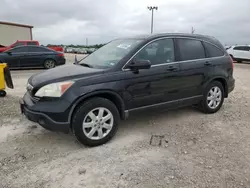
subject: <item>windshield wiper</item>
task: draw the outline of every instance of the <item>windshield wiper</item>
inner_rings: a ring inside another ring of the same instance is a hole
[[[79,63],[81,64],[77,64],[79,65],[91,68],[93,68],[93,66],[85,63]]]

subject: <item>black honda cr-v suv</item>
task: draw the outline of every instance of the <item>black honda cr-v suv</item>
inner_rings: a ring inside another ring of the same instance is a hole
[[[26,93],[21,101],[21,110],[29,120],[37,122],[43,127],[50,130],[66,132],[72,130],[78,140],[85,145],[94,146],[105,143],[113,137],[117,130],[120,119],[126,119],[130,113],[138,110],[162,107],[167,108],[173,108],[191,105],[197,105],[204,113],[213,113],[218,111],[221,107],[224,100],[234,88],[235,82],[233,76],[233,64],[232,60],[219,41],[212,37],[189,34],[160,34],[147,36],[121,39],[112,41],[93,53],[73,65],[67,65],[56,68],[34,75],[28,80]]]

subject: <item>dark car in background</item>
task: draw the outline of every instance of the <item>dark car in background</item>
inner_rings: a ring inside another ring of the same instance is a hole
[[[158,108],[162,108],[166,109],[194,105],[200,108],[204,113],[216,113],[221,107],[224,100],[234,88],[235,82],[233,75],[233,62],[230,56],[218,40],[212,37],[190,34],[160,34],[141,37],[114,40],[91,54],[74,65],[63,66],[34,75],[28,80],[27,91],[23,98],[20,102],[22,111],[30,121],[37,122],[46,129],[65,132],[72,130],[78,140],[85,145],[94,146],[106,143],[109,140],[115,135],[120,119],[124,119],[134,112],[149,109],[154,110]]]
[[[45,47],[39,46],[19,46],[21,47],[16,47],[6,51],[2,53],[0,53],[0,62],[4,62],[8,64],[9,68],[14,69],[25,68],[29,68],[42,67],[48,69],[53,68],[56,66],[65,64],[65,61],[64,54],[60,52],[55,51]]]

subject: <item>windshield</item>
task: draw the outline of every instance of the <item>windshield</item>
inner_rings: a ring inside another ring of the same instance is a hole
[[[118,39],[120,40],[115,40],[107,44],[98,50],[88,56],[79,62],[80,66],[85,64],[89,65],[89,67],[98,68],[104,69],[113,67],[114,66],[124,57],[142,41],[143,40],[137,39]]]

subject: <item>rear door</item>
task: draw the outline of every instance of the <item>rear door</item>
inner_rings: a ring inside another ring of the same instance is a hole
[[[180,102],[181,105],[186,105],[196,102],[194,101],[199,101],[202,96],[203,92],[203,87],[202,87],[205,81],[208,77],[208,73],[210,66],[209,62],[206,60],[206,56],[204,47],[201,41],[196,39],[188,38],[176,38],[175,40],[176,42],[180,67],[180,74],[181,78],[179,79],[180,83],[180,88],[178,94],[178,98],[182,99]]]
[[[28,48],[28,52],[26,57],[25,58],[20,64],[22,67],[43,67],[44,61],[47,58],[45,57],[51,53],[50,50],[47,49],[42,47],[36,46],[27,46]]]

